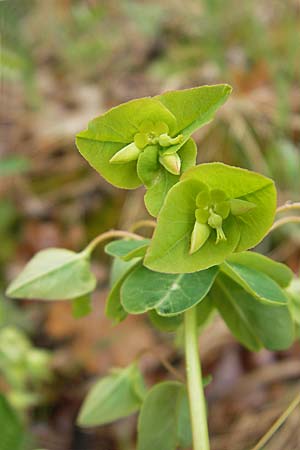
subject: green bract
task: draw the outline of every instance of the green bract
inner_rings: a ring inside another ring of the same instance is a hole
[[[276,205],[276,191],[272,180],[256,173],[219,163],[209,163],[200,165],[185,172],[180,181],[168,193],[158,218],[158,223],[144,262],[145,266],[153,270],[168,273],[185,273],[198,271],[221,263],[233,253],[243,251],[258,244],[266,234],[273,222]]]
[[[78,133],[76,143],[80,152],[87,160],[104,178],[117,187],[132,189],[144,184],[147,190],[146,207],[153,216],[157,215],[169,188],[176,183],[183,172],[195,164],[196,156],[196,146],[190,138],[193,132],[211,120],[216,110],[224,103],[231,91],[230,85],[215,85],[170,92],[151,98],[144,98],[133,100],[112,109],[89,123],[87,130]]]

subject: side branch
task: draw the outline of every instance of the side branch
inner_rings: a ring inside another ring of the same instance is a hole
[[[283,205],[277,208],[276,213],[288,212],[290,211],[299,210],[300,213],[300,202],[288,202]]]
[[[104,241],[116,238],[129,238],[137,240],[141,240],[144,238],[143,237],[137,234],[128,231],[118,230],[111,230],[101,234],[92,240],[83,251],[87,256],[89,256],[98,244],[102,243]]]
[[[285,217],[274,222],[274,223],[271,228],[270,227],[269,233],[286,224],[291,223],[300,223],[300,216],[288,216],[290,217]]]

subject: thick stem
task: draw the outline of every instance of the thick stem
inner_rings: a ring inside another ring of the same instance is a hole
[[[208,430],[206,408],[206,403],[203,386],[201,368],[198,344],[198,333],[197,326],[196,309],[193,308],[186,311],[184,320],[185,328],[185,344],[186,362],[187,380],[190,410],[193,439],[193,450],[209,450],[210,448]]]

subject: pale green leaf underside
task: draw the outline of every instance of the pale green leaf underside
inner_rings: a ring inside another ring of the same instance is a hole
[[[284,264],[275,261],[265,256],[255,252],[246,251],[248,252],[237,253],[230,255],[226,261],[244,265],[249,268],[257,270],[267,275],[280,285],[282,287],[288,286],[291,281],[293,277],[293,273],[289,267]]]
[[[65,249],[55,248],[39,251],[26,266],[16,279],[11,283],[7,290],[7,295],[14,298],[21,298],[51,300],[61,300],[72,299],[93,291],[96,285],[96,279],[90,269],[90,262],[80,253],[76,253]]]
[[[287,298],[284,292],[274,280],[264,273],[241,264],[230,262],[226,262],[219,268],[228,276],[243,287],[249,293],[263,302],[276,304],[278,305],[287,303]]]
[[[194,306],[202,300],[209,291],[215,279],[217,272],[217,267],[213,267],[204,271],[188,274],[165,274],[151,271],[143,266],[140,266],[133,270],[123,283],[121,290],[121,302],[124,308],[128,313],[135,314],[140,314],[152,309],[156,310],[158,314],[166,316],[177,315]]]
[[[106,424],[127,416],[137,411],[141,406],[145,392],[142,376],[136,364],[132,364],[128,368],[115,370],[109,375],[99,380],[90,390],[81,408],[78,419],[78,425],[86,427]]]
[[[189,273],[198,271],[222,263],[235,249],[239,241],[239,231],[237,223],[234,217],[230,217],[224,221],[223,229],[228,240],[215,244],[216,236],[214,230],[207,241],[200,250],[193,254],[189,254],[191,237],[195,222],[195,204],[197,195],[199,191],[199,180],[188,180],[178,183],[172,187],[167,196],[159,215],[156,229],[153,236],[152,242],[146,254],[144,265],[150,269],[156,271],[168,273]]]
[[[253,351],[257,351],[263,347],[272,350],[279,350],[288,348],[293,341],[294,335],[294,327],[287,306],[275,306],[271,304],[263,303],[247,292],[238,284],[224,274],[220,273],[211,291],[211,296],[216,307],[219,311],[227,325],[235,337],[245,346]]]
[[[116,240],[111,242],[105,246],[105,252],[112,256],[122,258],[125,262],[133,258],[143,256],[150,242],[150,239],[132,240],[134,239],[122,239]]]
[[[182,323],[182,315],[170,316],[162,316],[157,313],[154,309],[148,311],[148,316],[151,322],[155,327],[161,331],[170,332],[172,332],[176,330]]]
[[[189,413],[187,409],[187,396],[185,386],[181,383],[171,381],[167,381],[156,385],[147,394],[140,413],[138,424],[138,439],[137,450],[152,450],[156,449],[163,450],[175,450],[178,445],[191,446],[191,438]]]

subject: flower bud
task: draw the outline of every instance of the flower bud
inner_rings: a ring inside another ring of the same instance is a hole
[[[256,206],[254,203],[247,201],[239,199],[231,199],[230,202],[230,209],[232,214],[235,215],[241,215],[246,213],[256,207]]]
[[[135,144],[134,142],[129,144],[117,152],[109,161],[110,163],[115,164],[127,163],[133,161],[137,160],[139,155],[141,151]]]
[[[178,175],[180,174],[181,166],[181,161],[179,155],[176,153],[169,155],[162,155],[159,157],[159,161],[167,171],[169,171],[171,174]]]
[[[226,240],[226,237],[222,228],[223,219],[222,218],[220,215],[216,214],[212,211],[210,211],[210,216],[208,220],[208,224],[210,227],[215,229],[217,234],[216,243],[217,245],[220,241],[225,240]]]
[[[192,254],[198,251],[205,243],[209,237],[211,232],[211,228],[206,224],[201,224],[196,221],[194,227],[191,237],[191,240],[189,253]]]

